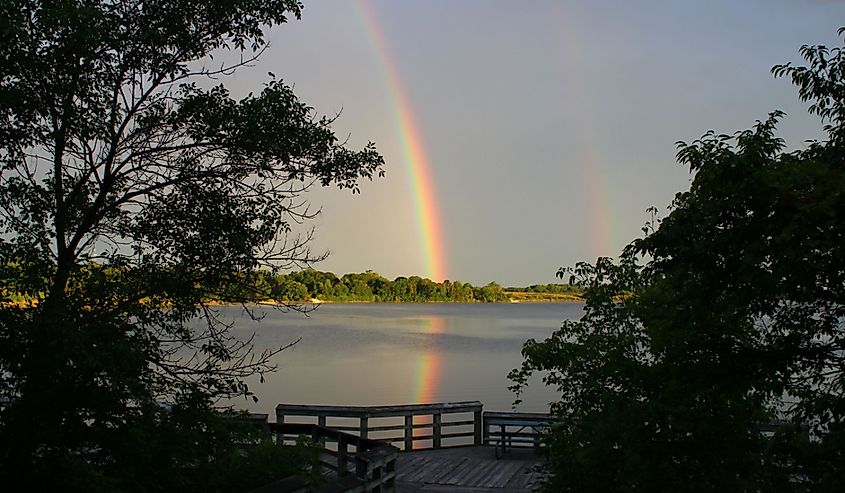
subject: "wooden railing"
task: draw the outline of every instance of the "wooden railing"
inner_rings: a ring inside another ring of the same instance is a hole
[[[323,449],[320,458],[322,466],[336,473],[337,479],[327,488],[332,491],[345,492],[390,492],[395,490],[396,460],[399,449],[380,441],[365,438],[313,424],[291,423],[262,423],[277,443],[294,443],[302,436],[308,437],[316,444],[335,443],[337,450]],[[283,485],[271,491],[288,491]],[[299,491],[296,486],[289,490]]]
[[[276,423],[286,423],[292,420],[315,419],[318,426],[355,433],[362,438],[374,438],[380,441],[401,445],[405,451],[473,444],[482,445],[482,403],[477,401],[415,405],[369,406],[340,406],[279,404],[276,408]],[[348,424],[351,419],[354,425]]]

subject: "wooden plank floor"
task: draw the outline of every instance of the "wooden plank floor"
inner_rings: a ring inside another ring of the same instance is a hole
[[[540,458],[530,449],[518,449],[509,451],[503,458],[496,460],[493,447],[483,446],[473,446],[400,453],[397,462],[397,493],[434,493],[455,492],[530,493],[541,477],[531,469],[540,463]]]

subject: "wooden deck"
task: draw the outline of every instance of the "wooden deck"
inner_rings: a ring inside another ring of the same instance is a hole
[[[540,457],[531,449],[511,449],[500,459],[495,458],[494,448],[489,446],[469,446],[399,453],[396,463],[397,480],[396,485],[396,493],[438,493],[453,492],[530,493],[542,477],[531,469],[540,463]]]
[[[551,420],[548,414],[484,412],[482,403],[477,400],[445,403],[374,406],[348,406],[280,404],[276,407],[276,423],[263,422],[277,442],[291,443],[303,434],[325,445],[322,455],[323,473],[330,481],[317,491],[358,493],[381,492],[420,493],[470,492],[489,493],[529,493],[538,486],[543,477],[533,469],[541,463],[541,458],[537,453],[541,445],[540,432]]]

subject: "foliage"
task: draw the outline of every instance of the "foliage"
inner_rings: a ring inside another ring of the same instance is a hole
[[[185,399],[172,406],[161,406],[144,413],[142,420],[134,424],[129,433],[105,437],[108,447],[98,451],[100,455],[107,451],[109,456],[91,457],[69,456],[59,465],[65,477],[62,486],[63,491],[107,492],[128,491],[146,492],[199,491],[243,492],[295,474],[310,479],[319,466],[319,448],[302,441],[294,445],[281,445],[261,440],[260,432],[238,414],[223,415],[210,409],[202,400]],[[34,492],[51,486],[51,478],[31,478],[26,488]]]
[[[676,195],[667,218],[645,225],[645,236],[626,247],[618,264],[605,259],[561,271],[586,286],[586,312],[579,322],[567,322],[547,340],[526,342],[522,367],[511,372],[515,390],[520,391],[532,372],[548,372],[545,381],[562,393],[551,409],[561,420],[547,437],[551,474],[547,491],[841,491],[845,484],[843,426],[845,419],[845,218],[845,92],[841,77],[845,72],[845,58],[839,49],[802,47],[808,67],[777,66],[773,73],[790,76],[825,125],[827,141],[810,143],[806,149],[786,153],[775,131],[781,112],[731,137],[710,132],[691,144],[679,143],[678,159],[695,174],[690,190]],[[761,425],[777,417],[788,421],[773,436],[759,432]]]
[[[249,342],[232,339],[210,304],[247,301],[266,288],[262,269],[275,272],[321,259],[308,251],[309,233],[296,234],[295,226],[315,216],[302,194],[313,185],[334,185],[357,192],[359,181],[382,175],[383,160],[371,143],[360,150],[349,150],[331,131],[332,117],[320,116],[273,75],[260,91],[236,101],[222,84],[206,87],[259,57],[265,46],[264,29],[300,15],[302,6],[295,0],[225,2],[185,0],[56,2],[41,0],[9,0],[0,4],[0,284],[0,474],[4,487],[30,489],[33,481],[46,489],[72,489],[74,477],[85,483],[96,475],[116,489],[149,490],[162,480],[159,470],[201,483],[205,461],[224,460],[229,433],[214,441],[205,437],[214,418],[209,406],[220,397],[251,394],[242,379],[272,370],[271,358],[278,350],[252,355]],[[227,51],[237,54],[239,62],[215,65],[214,57]],[[180,409],[189,414],[172,427]],[[171,410],[163,414],[157,403],[167,403]],[[164,489],[194,489],[189,483]]]
[[[381,303],[398,302],[404,303],[427,302],[505,302],[512,300],[532,302],[545,301],[582,301],[583,288],[570,284],[538,284],[525,287],[501,287],[496,281],[483,286],[474,286],[469,283],[447,280],[438,283],[419,276],[399,277],[391,281],[372,271],[345,274],[340,277],[331,272],[320,271],[310,268],[285,274],[263,269],[248,273],[254,280],[247,282],[244,274],[230,276],[230,281],[214,290],[215,298],[209,301],[260,303],[275,303],[280,301],[293,306],[314,300],[336,302],[377,302]],[[21,293],[0,287],[0,294],[12,303],[25,305],[37,301],[37,297],[26,297]],[[105,276],[133,277],[131,271],[124,267],[103,270]],[[82,269],[99,269],[98,264],[92,263]]]
[[[296,445],[282,445],[267,441],[259,441],[247,448],[245,452],[241,449],[234,450],[222,460],[217,462],[214,469],[207,471],[214,482],[212,487],[234,493],[248,491],[284,478],[295,475],[308,480],[314,485],[326,481],[320,472],[322,467],[319,460],[322,445],[314,445],[301,436]]]
[[[258,272],[261,279],[259,289],[251,288],[238,292],[238,285],[229,286],[233,297],[258,302],[266,302],[280,299],[290,302],[306,302],[312,300],[340,302],[506,302],[513,296],[519,295],[528,301],[545,299],[538,294],[570,295],[569,300],[579,300],[580,288],[565,284],[534,285],[526,288],[503,288],[494,282],[478,287],[458,281],[446,280],[440,283],[416,276],[397,278],[391,281],[372,271],[361,273],[347,273],[340,277],[330,272],[324,272],[310,268],[286,274],[275,274],[269,271]],[[560,299],[553,296],[548,299]]]
[[[361,273],[349,273],[339,277],[333,273],[319,271],[311,268],[287,274],[265,274],[270,295],[258,292],[255,301],[264,301],[277,297],[290,300],[305,301],[312,299],[337,302],[506,302],[514,294],[536,293],[571,294],[577,296],[580,292],[579,288],[564,284],[536,285],[525,288],[503,288],[494,282],[478,287],[459,281],[446,280],[440,283],[416,276],[406,277],[399,277],[391,281],[372,271]]]
[[[577,295],[581,294],[583,290],[578,286],[571,284],[537,284],[522,288],[516,287],[509,287],[504,290],[511,292],[524,292],[550,294],[568,294]]]

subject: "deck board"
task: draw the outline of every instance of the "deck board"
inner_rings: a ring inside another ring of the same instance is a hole
[[[444,461],[441,466],[440,471],[432,476],[431,482],[439,484],[448,484],[448,478],[454,476],[456,472],[460,470],[462,466],[466,466],[467,458],[462,458],[457,461]]]
[[[468,477],[474,473],[473,467],[474,463],[472,464],[467,464],[463,467],[461,471],[454,475],[447,483],[453,485],[459,485],[465,482]]]
[[[471,446],[400,453],[396,465],[397,477],[397,493],[433,493],[470,491],[490,493],[529,493],[539,477],[531,469],[541,463],[541,458],[533,453],[533,450],[515,450],[508,453],[501,459],[495,459],[494,448],[487,446]]]
[[[521,463],[515,461],[511,461],[503,464],[492,474],[484,484],[485,487],[490,487],[505,488],[507,484],[523,466]]]
[[[484,483],[498,464],[496,464],[492,459],[484,459],[477,462],[474,467],[473,473],[466,478],[463,482],[459,483],[460,486],[477,486],[482,487]]]

